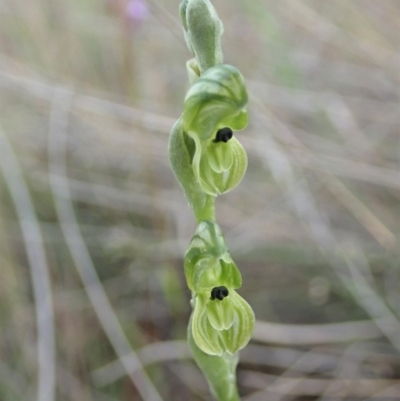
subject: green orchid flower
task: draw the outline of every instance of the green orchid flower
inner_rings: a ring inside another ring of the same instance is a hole
[[[185,273],[189,288],[193,291],[194,296],[192,302],[194,309],[191,321],[193,338],[198,347],[204,352],[210,355],[221,355],[226,352],[233,354],[244,347],[249,341],[254,328],[255,320],[254,314],[250,306],[235,290],[241,286],[241,275],[236,265],[231,258],[221,231],[216,223],[209,221],[203,221],[198,226],[185,257]]]
[[[248,97],[243,77],[237,69],[229,65],[219,65],[209,69],[197,79],[189,90],[185,99],[183,118],[183,129],[193,142],[187,144],[191,157],[193,171],[203,191],[208,194],[214,196],[227,192],[237,186],[243,177],[247,167],[247,154],[239,142],[233,135],[233,131],[243,130],[248,122],[248,116],[246,108]],[[192,62],[191,72],[195,71]]]

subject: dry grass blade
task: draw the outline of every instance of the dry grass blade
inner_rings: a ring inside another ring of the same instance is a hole
[[[73,95],[72,93],[61,89],[55,93],[53,108],[50,119],[49,136],[49,162],[50,178],[52,182],[53,193],[57,212],[62,231],[80,276],[94,309],[109,340],[135,386],[145,401],[162,401],[161,397],[143,369],[141,364],[124,333],[103,288],[81,234],[70,198],[65,197],[69,192],[66,162],[66,145],[68,125],[68,116]],[[64,179],[62,191],[60,189],[60,176]],[[53,181],[53,176],[58,176],[58,183]],[[132,367],[139,367],[133,371]],[[59,190],[63,195],[59,196]]]
[[[269,154],[263,162],[268,163],[276,181],[287,192],[289,200],[299,216],[309,228],[309,233],[315,242],[347,289],[353,294],[353,284],[357,290],[355,295],[360,305],[371,317],[375,323],[397,349],[400,353],[400,337],[395,333],[400,333],[400,323],[391,311],[369,285],[366,280],[351,282],[343,267],[346,264],[354,276],[355,272],[353,265],[346,255],[338,256],[338,252],[333,250],[343,249],[337,241],[327,222],[323,219],[318,211],[314,200],[311,194],[308,190],[305,182],[300,183],[303,185],[295,185],[296,181],[290,162],[285,153],[275,141],[271,135],[259,139],[267,144],[259,147],[262,149],[268,149]],[[265,121],[265,117],[260,117],[261,121]],[[385,324],[379,319],[385,318]]]
[[[38,373],[38,380],[37,401],[55,401],[55,336],[52,295],[50,275],[43,244],[43,240],[39,225],[29,191],[24,180],[23,175],[13,149],[6,136],[0,128],[0,163],[3,175],[14,203],[21,228],[29,264],[35,302],[35,308],[37,331]]]
[[[357,321],[337,323],[306,325],[294,325],[272,323],[257,321],[254,333],[252,338],[257,341],[268,343],[290,345],[312,345],[355,341],[368,340],[378,338],[382,335],[375,322],[365,321]],[[387,318],[381,318],[379,324],[381,325],[389,323]]]
[[[332,174],[331,169],[324,172],[317,172],[317,176],[324,184],[331,193],[336,197],[339,202],[343,204],[377,241],[381,245],[387,249],[393,249],[397,243],[395,235],[349,190],[347,189],[341,181]],[[256,115],[260,121],[267,129],[272,125],[272,132],[277,136],[278,140],[290,145],[289,150],[294,145],[306,153],[301,156],[306,158],[315,159],[315,155],[312,155],[308,148],[302,144],[300,140],[292,133],[288,127],[266,109],[258,98],[253,95],[253,99],[260,113]],[[271,137],[263,140],[273,147],[268,152],[267,160],[262,161],[269,166],[278,179],[280,176],[285,177],[289,187],[294,187],[296,179],[291,166],[291,158],[286,153],[282,146]],[[300,198],[307,199],[307,193],[300,189],[299,194]],[[278,166],[277,162],[282,164],[282,166]],[[395,177],[391,181],[396,182]],[[393,170],[393,175],[397,174]]]
[[[192,355],[186,341],[165,341],[167,342],[154,343],[138,350],[137,355],[143,365],[146,366],[155,363],[159,363],[167,361],[185,359],[192,359]],[[99,387],[105,386],[118,380],[124,376],[126,372],[122,369],[121,361],[117,360],[92,372],[92,378]],[[131,366],[131,372],[138,369],[138,367]]]
[[[266,383],[262,386],[259,386],[264,390],[258,391],[245,398],[245,401],[260,401],[264,399],[268,396],[268,399],[272,401],[277,401],[281,400],[284,396],[289,396],[291,390],[301,383],[306,377],[301,373],[297,373],[297,367],[303,365],[306,358],[314,351],[308,351],[302,355],[287,369],[278,377],[273,377],[273,379],[270,383]],[[273,388],[280,387],[283,382],[294,373],[300,377],[295,377],[286,387],[283,392],[274,392]]]
[[[83,112],[103,115],[107,115],[118,118],[123,121],[129,122],[147,129],[165,133],[169,131],[175,120],[172,118],[149,112],[147,112],[103,98],[85,95],[76,93],[71,106]],[[0,70],[0,87],[13,91],[27,93],[31,96],[51,102],[54,91],[62,89],[68,91],[68,87],[57,86],[53,84],[43,82],[37,79],[23,77]]]
[[[328,397],[352,397],[361,398],[368,397],[372,394],[381,393],[380,397],[385,398],[394,398],[398,395],[397,391],[400,385],[400,381],[396,380],[353,379],[340,379],[334,381],[330,379],[294,378],[277,378],[271,375],[252,372],[244,372],[243,379],[243,385],[253,388],[265,388],[265,384],[268,383],[268,392],[263,392],[247,397],[244,401],[265,401],[267,395],[269,400],[273,397],[274,400],[279,399],[283,396],[318,396],[322,394]],[[280,394],[275,396],[273,394]]]

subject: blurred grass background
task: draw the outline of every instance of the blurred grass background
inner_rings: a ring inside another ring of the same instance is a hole
[[[142,400],[136,385],[149,386],[144,371],[164,400],[211,400],[204,379],[192,361],[184,340],[191,307],[182,269],[182,257],[194,230],[194,220],[167,161],[168,132],[181,111],[187,84],[185,61],[191,57],[184,42],[178,15],[179,0],[130,1],[126,0],[0,0],[0,244],[1,266],[0,295],[0,401],[121,401]],[[217,214],[233,256],[242,271],[244,284],[240,292],[254,308],[258,321],[254,340],[242,354],[237,377],[244,401],[400,399],[399,161],[399,86],[400,4],[398,0],[280,0],[213,0],[225,27],[223,42],[225,61],[238,67],[247,80],[250,96],[251,125],[238,135],[249,155],[249,169],[239,188],[217,200]]]

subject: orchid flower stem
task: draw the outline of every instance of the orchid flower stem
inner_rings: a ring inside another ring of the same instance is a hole
[[[182,115],[172,127],[169,143],[169,159],[176,177],[195,216],[197,228],[184,257],[184,270],[188,286],[192,293],[191,305],[193,309],[188,328],[188,339],[195,361],[204,374],[217,401],[239,401],[235,372],[238,361],[238,351],[247,345],[254,329],[255,319],[251,306],[235,291],[243,284],[240,271],[232,259],[220,228],[216,223],[215,210],[215,198],[235,188],[241,182],[247,167],[247,154],[233,133],[245,128],[248,122],[247,105],[248,96],[243,76],[235,67],[223,63],[223,57],[220,43],[223,26],[210,0],[182,0],[180,12],[186,42],[194,57],[186,65],[191,86],[186,95]]]

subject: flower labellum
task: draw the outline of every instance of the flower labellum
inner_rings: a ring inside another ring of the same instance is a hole
[[[250,339],[254,329],[255,321],[254,314],[250,306],[234,289],[229,288],[229,295],[221,300],[212,300],[205,291],[196,294],[192,322],[191,320],[193,337],[196,344],[202,351],[210,355],[221,355],[226,352],[233,354],[246,346]]]
[[[194,159],[193,167],[195,175],[198,179],[200,185],[204,192],[210,195],[215,196],[228,192],[233,189],[239,184],[243,177],[247,168],[247,155],[244,149],[238,140],[234,137],[228,141],[222,140],[215,143],[215,140],[207,142],[204,150],[199,156],[198,166],[196,163],[198,159]]]

